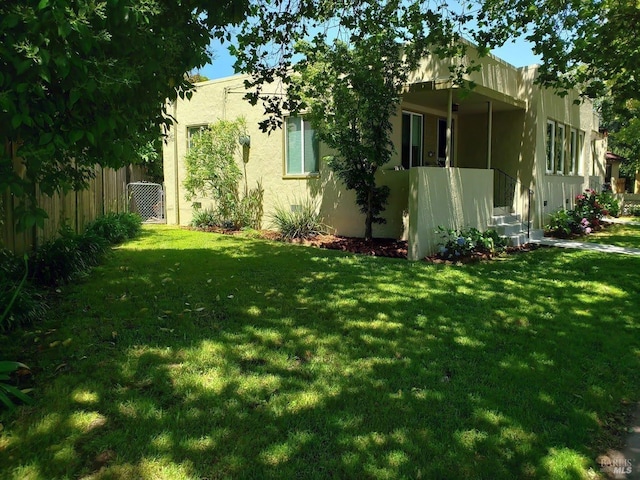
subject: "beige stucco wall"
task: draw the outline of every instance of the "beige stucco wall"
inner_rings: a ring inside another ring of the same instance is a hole
[[[543,226],[547,214],[572,202],[576,194],[600,181],[604,174],[604,154],[607,142],[598,132],[597,118],[593,114],[591,104],[573,105],[573,96],[561,98],[535,85],[536,67],[518,69],[494,57],[481,58],[483,69],[469,77],[478,84],[472,95],[480,95],[486,105],[489,100],[502,106],[491,114],[491,165],[518,179],[513,207],[521,213],[527,208],[529,189],[533,189],[532,213],[535,227]],[[396,149],[391,161],[378,172],[379,183],[390,187],[391,193],[385,214],[386,224],[374,225],[374,237],[417,238],[418,231],[428,237],[411,247],[414,255],[421,255],[435,244],[423,221],[425,215],[445,226],[487,225],[485,203],[492,192],[493,174],[487,168],[488,118],[484,112],[466,113],[464,99],[460,96],[461,112],[452,114],[455,124],[453,165],[470,169],[449,171],[433,168],[429,176],[402,170],[400,155],[402,110],[424,114],[424,165],[435,165],[437,161],[437,121],[448,116],[442,101],[451,84],[447,82],[449,62],[432,56],[425,59],[410,80],[416,83],[425,82],[424,92],[407,95],[391,121],[393,126],[392,139]],[[364,216],[359,212],[353,191],[347,191],[321,159],[318,175],[303,177],[286,177],[284,170],[284,133],[281,129],[269,135],[259,131],[258,122],[264,119],[261,106],[251,106],[244,98],[243,77],[238,76],[199,84],[191,101],[179,100],[169,108],[179,122],[171,130],[164,148],[167,223],[187,225],[192,218],[192,201],[200,202],[204,208],[210,204],[207,199],[186,200],[182,186],[185,175],[184,156],[187,149],[187,130],[189,126],[206,125],[221,119],[231,120],[244,116],[251,141],[247,166],[247,180],[250,188],[260,180],[265,191],[263,228],[271,228],[269,218],[276,205],[293,206],[303,198],[315,198],[325,222],[332,227],[333,233],[350,236],[362,236],[364,232]],[[577,176],[548,175],[545,171],[546,118],[560,122],[586,132]],[[475,222],[465,225],[471,207],[464,207],[465,215],[447,220],[442,212],[458,211],[453,205],[466,205],[475,195],[482,206]],[[428,203],[448,202],[449,207],[432,212],[421,207],[424,200],[413,198],[419,192],[424,192]],[[410,203],[421,212],[416,218],[420,226],[411,226]],[[433,182],[435,178],[451,183],[451,190],[438,190]],[[464,61],[478,60],[471,49]],[[465,187],[464,200],[457,192]],[[330,153],[321,147],[321,156]],[[237,158],[242,167],[240,149]]]
[[[491,55],[480,58],[474,48],[468,48],[465,55],[461,59],[456,59],[455,64],[460,65],[482,64],[482,69],[471,73],[466,78],[476,84],[477,92],[490,95],[497,99],[521,99],[520,76],[517,69],[503,60]],[[409,78],[409,83],[436,82],[438,88],[447,88],[451,84],[449,80],[450,73],[449,69],[452,63],[449,59],[442,59],[435,55],[430,55],[423,60],[418,68]]]
[[[350,236],[364,236],[365,217],[359,212],[353,191],[347,191],[329,169],[325,161],[321,159],[318,175],[292,177],[285,175],[284,160],[284,131],[281,129],[269,135],[260,131],[257,123],[263,119],[261,106],[251,106],[244,98],[243,77],[237,76],[199,84],[191,100],[180,100],[169,109],[178,121],[172,128],[163,148],[165,178],[167,223],[172,224],[188,225],[192,218],[194,201],[205,208],[211,205],[211,200],[204,198],[186,199],[183,184],[186,174],[184,159],[187,149],[187,128],[193,126],[210,124],[220,119],[233,120],[243,116],[247,123],[247,132],[251,138],[246,173],[249,188],[254,187],[259,180],[264,190],[264,207],[263,228],[272,228],[269,218],[278,204],[287,208],[307,198],[313,199],[318,205],[325,224],[330,225],[333,233]],[[378,173],[379,185],[388,185],[391,190],[388,207],[385,212],[386,224],[375,224],[373,231],[376,237],[406,238],[406,222],[408,183],[408,173],[394,170],[394,165],[400,163],[399,156],[390,164]],[[239,147],[237,154],[237,163],[242,167],[242,153]],[[327,149],[320,146],[320,158],[330,153]],[[394,118],[394,122],[399,125],[400,118]]]
[[[493,207],[493,173],[489,170],[474,169],[421,167],[409,170],[409,247],[408,256],[410,260],[417,260],[437,251],[438,243],[441,239],[436,232],[437,227],[463,229],[474,227],[482,231],[487,230]]]
[[[535,160],[532,170],[534,176],[531,183],[535,193],[533,205],[533,228],[542,228],[547,221],[549,214],[563,208],[574,208],[575,196],[587,189],[600,186],[604,177],[605,167],[606,138],[598,132],[599,126],[598,118],[594,112],[592,103],[587,100],[575,105],[574,100],[579,99],[574,91],[562,98],[551,90],[532,86],[532,111],[536,113],[528,121],[527,129],[535,130]],[[578,166],[576,175],[550,173],[546,173],[546,137],[547,119],[565,125],[566,137],[565,162],[569,161],[569,149],[570,130],[574,128],[584,133],[584,141],[578,155]],[[532,83],[535,78],[532,76],[525,81]]]

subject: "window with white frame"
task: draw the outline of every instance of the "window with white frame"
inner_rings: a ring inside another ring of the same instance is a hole
[[[423,139],[423,115],[410,112],[402,112],[402,148],[401,155],[402,165],[405,169],[422,165]]]
[[[585,132],[579,130],[578,134],[577,159],[576,170],[576,174],[579,174],[584,171],[584,167],[582,165],[583,153],[585,136]]]
[[[566,141],[565,128],[564,124],[559,124],[559,122],[556,126],[556,142],[555,149],[556,159],[555,170],[557,174],[565,174],[565,165]]]
[[[306,175],[313,174],[318,172],[319,158],[319,144],[315,132],[312,128],[310,123],[301,117],[288,117],[285,121],[285,175]]]
[[[192,126],[187,126],[187,149],[191,149],[194,136],[205,130],[209,129],[208,125],[196,125]]]
[[[548,119],[547,123],[546,140],[546,173],[554,173],[555,149],[555,127],[556,125],[554,121]]]
[[[568,173],[571,175],[575,175],[577,172],[578,148],[577,150],[578,142],[578,137],[576,129],[572,128],[570,131],[570,135],[569,150],[570,155],[569,160],[569,169]]]

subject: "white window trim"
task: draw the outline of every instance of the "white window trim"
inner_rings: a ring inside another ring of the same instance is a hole
[[[421,166],[420,164],[424,158],[417,159],[419,163],[414,164],[414,160],[412,154],[413,127],[413,117],[416,116],[421,118],[421,128],[420,149],[422,157],[424,157],[424,126],[425,128],[424,119],[424,114],[410,111],[403,110],[402,115],[406,114],[410,116],[410,126],[409,133],[410,131],[409,156],[409,168],[412,168],[416,166]]]
[[[311,172],[304,172],[305,164],[304,154],[305,150],[305,138],[304,134],[305,122],[310,123],[302,116],[297,117],[293,116],[286,116],[284,122],[285,122],[284,135],[284,163],[283,167],[284,171],[284,177],[289,178],[299,178],[316,177],[319,175],[319,171]],[[301,141],[300,147],[301,151],[302,172],[298,173],[290,173],[287,171],[288,165],[288,134],[287,121],[291,118],[300,118],[301,122],[301,133],[300,137]],[[320,159],[318,157],[318,164]]]
[[[579,175],[584,171],[584,152],[586,135],[584,131],[580,130],[578,132],[578,143],[577,147],[578,151],[577,155],[576,174]]]
[[[566,128],[564,124],[558,123],[556,127],[557,129],[557,133],[560,135],[561,139],[560,145],[561,147],[559,154],[559,164],[555,166],[556,168],[556,174],[564,175],[565,164],[566,158]]]
[[[209,128],[209,124],[195,124],[193,125],[187,125],[186,128],[186,143],[187,151],[191,148],[191,144],[192,130],[197,129],[201,131],[205,130]]]
[[[578,130],[575,128],[570,128],[570,162],[569,175],[577,175],[578,153]]]
[[[555,133],[556,122],[552,120],[547,120],[547,129],[545,133],[545,138],[548,143],[550,143],[550,151],[545,148],[545,170],[548,175],[554,173],[555,161]],[[548,135],[548,129],[551,125],[551,135]],[[551,164],[549,169],[549,159]],[[546,147],[549,147],[547,144]]]

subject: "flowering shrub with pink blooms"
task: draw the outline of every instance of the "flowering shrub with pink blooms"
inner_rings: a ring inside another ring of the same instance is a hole
[[[619,211],[617,201],[612,195],[605,192],[599,194],[594,190],[590,189],[575,197],[575,208],[572,210],[566,210],[562,209],[551,214],[547,225],[545,225],[545,233],[550,236],[564,238],[572,236],[587,235],[594,231],[602,228],[602,218],[610,214],[609,209],[615,210],[614,215]]]

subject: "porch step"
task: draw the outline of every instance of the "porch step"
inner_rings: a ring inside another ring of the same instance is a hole
[[[528,241],[526,226],[523,225],[520,214],[506,213],[495,214],[498,209],[494,209],[494,216],[492,217],[492,221],[489,227],[497,231],[500,236],[507,237],[508,243],[511,246],[517,247],[526,244]]]
[[[510,215],[513,213],[511,207],[503,206],[505,207],[494,207],[493,210],[493,216],[497,216]]]
[[[502,225],[521,224],[521,214],[506,214],[504,215],[492,215],[492,225]]]

